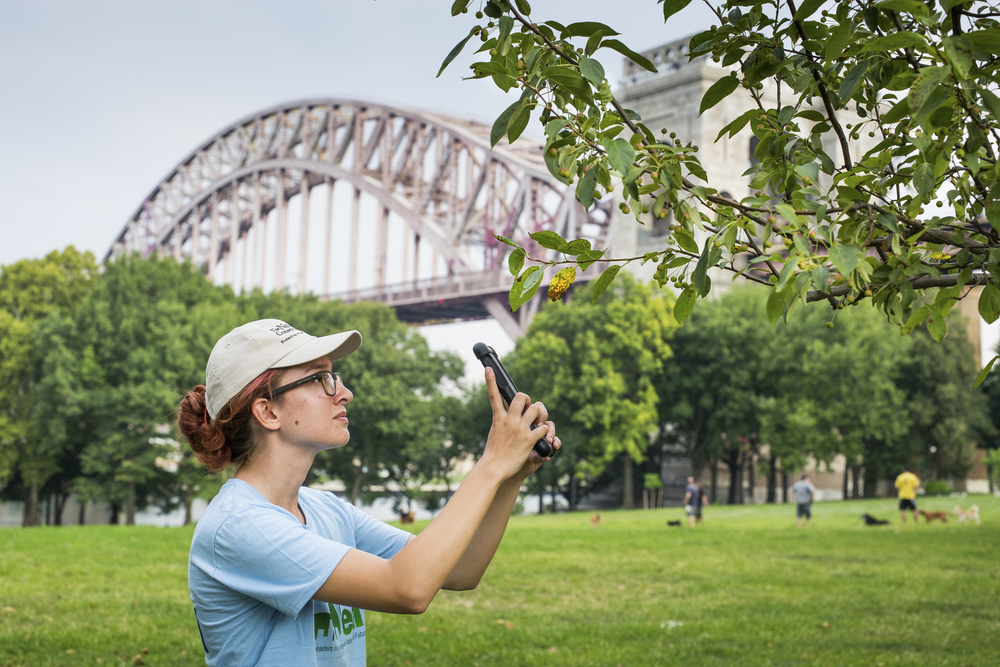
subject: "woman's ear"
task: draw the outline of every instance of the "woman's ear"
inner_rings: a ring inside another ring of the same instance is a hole
[[[275,431],[280,428],[280,419],[272,409],[271,401],[263,397],[257,399],[251,407],[251,412],[260,425],[267,430]]]

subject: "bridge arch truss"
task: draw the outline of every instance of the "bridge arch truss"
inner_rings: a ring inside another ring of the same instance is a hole
[[[148,195],[123,228],[104,259],[123,253],[162,254],[193,261],[215,282],[231,285],[235,291],[287,289],[345,301],[378,300],[393,306],[402,319],[418,322],[494,316],[514,338],[522,333],[538,305],[536,301],[512,315],[505,299],[512,280],[504,261],[509,247],[492,237],[497,233],[527,246],[534,257],[551,254],[528,238],[533,231],[553,230],[568,238],[588,238],[595,247],[607,247],[611,205],[599,202],[587,213],[574,199],[572,191],[551,176],[544,165],[541,145],[522,140],[515,146],[500,144],[490,151],[488,126],[472,121],[358,100],[318,99],[279,105],[245,117],[211,137],[180,162]]]

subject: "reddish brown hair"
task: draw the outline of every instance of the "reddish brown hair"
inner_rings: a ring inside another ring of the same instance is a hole
[[[184,396],[178,409],[178,425],[181,433],[188,442],[199,461],[214,472],[219,472],[231,464],[238,468],[248,459],[256,444],[255,421],[252,412],[252,405],[259,398],[270,397],[283,371],[279,369],[269,369],[253,380],[222,408],[213,423],[208,415],[205,398],[206,390],[205,385],[198,385]]]

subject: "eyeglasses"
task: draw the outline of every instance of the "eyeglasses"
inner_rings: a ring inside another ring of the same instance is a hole
[[[302,385],[314,382],[320,382],[326,395],[331,396],[336,396],[338,389],[338,385],[342,386],[342,379],[340,373],[327,370],[321,371],[275,389],[271,393],[272,398],[273,397]]]

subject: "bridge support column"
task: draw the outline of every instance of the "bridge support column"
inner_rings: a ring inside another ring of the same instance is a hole
[[[217,265],[218,255],[218,233],[219,229],[218,208],[218,192],[212,194],[211,209],[211,223],[208,260],[208,272],[209,280],[214,282]]]
[[[333,200],[334,186],[336,181],[328,177],[325,180],[327,189],[326,228],[324,262],[323,295],[329,294],[330,263],[331,259],[333,207]],[[332,129],[328,131],[328,135],[333,136]],[[329,127],[332,128],[332,114]]]
[[[287,234],[287,201],[285,195],[284,170],[279,170],[277,176],[276,198],[277,216],[277,233],[274,289],[280,291],[284,289],[285,283],[285,265]]]
[[[510,310],[509,304],[505,303],[498,297],[492,296],[483,299],[483,305],[489,313],[503,328],[508,335],[515,341],[525,334],[526,327],[522,325]]]
[[[306,293],[307,264],[308,254],[308,235],[310,211],[310,191],[308,179],[308,173],[304,172],[301,187],[301,204],[302,208],[301,221],[300,256],[299,261],[297,294],[301,296]]]
[[[351,239],[349,269],[348,284],[349,291],[355,291],[356,285],[358,246],[360,203],[360,191],[355,187],[354,192],[351,228]]]

